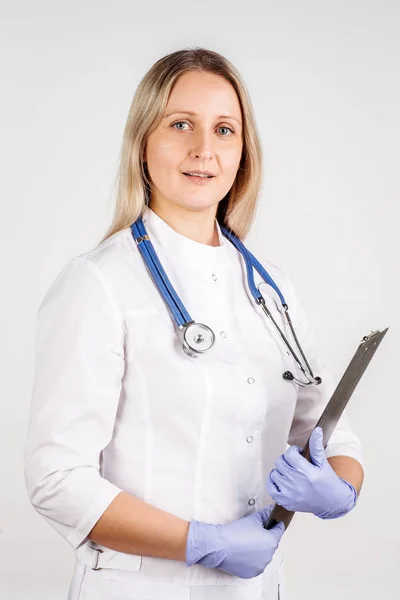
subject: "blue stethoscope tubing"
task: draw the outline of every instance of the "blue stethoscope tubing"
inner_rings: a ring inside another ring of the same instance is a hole
[[[319,377],[315,377],[298,340],[288,310],[288,306],[283,295],[276,284],[268,273],[260,263],[233,232],[225,227],[220,225],[221,232],[236,248],[242,256],[245,262],[248,286],[256,303],[260,305],[266,315],[271,321],[294,360],[300,370],[306,378],[307,382],[302,381],[294,376],[289,370],[282,375],[285,380],[294,381],[300,386],[317,385],[323,380]],[[180,340],[184,351],[188,356],[197,357],[211,348],[215,341],[215,336],[211,328],[201,323],[197,323],[193,320],[180,299],[163,268],[149,237],[141,216],[131,225],[131,231],[146,266],[161,296],[166,304],[177,327]],[[261,284],[266,283],[271,286],[278,296],[281,303],[280,311],[284,313],[297,347],[303,359],[303,365],[297,354],[276,322],[268,308],[262,295],[255,285],[253,269],[254,267],[264,280]]]

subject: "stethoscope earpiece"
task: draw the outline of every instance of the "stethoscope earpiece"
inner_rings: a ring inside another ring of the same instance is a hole
[[[285,371],[282,376],[284,380],[291,381],[295,380],[298,384],[303,386],[313,384],[318,385],[322,383],[322,381],[321,377],[317,376],[318,377],[313,377],[313,380],[310,380],[308,384],[305,384],[293,376],[295,375],[289,371]]]
[[[285,371],[287,372],[283,373],[283,378],[286,380],[290,380],[291,382],[294,378],[293,374],[289,371]]]

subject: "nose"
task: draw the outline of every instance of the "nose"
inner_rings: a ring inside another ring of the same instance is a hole
[[[214,151],[212,137],[213,134],[208,132],[204,130],[199,130],[192,138],[191,156],[200,158],[202,160],[209,160],[214,156]]]

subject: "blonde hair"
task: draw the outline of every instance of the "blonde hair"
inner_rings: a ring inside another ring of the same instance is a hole
[[[162,117],[170,94],[179,76],[189,71],[209,72],[223,77],[232,84],[237,94],[242,113],[243,125],[243,150],[238,172],[231,189],[219,203],[216,216],[219,223],[227,227],[241,239],[245,238],[250,228],[254,216],[262,178],[262,152],[250,98],[244,83],[235,67],[223,56],[213,51],[202,48],[190,48],[173,52],[159,59],[149,70],[140,82],[132,101],[124,130],[118,170],[116,178],[117,188],[114,216],[111,225],[102,241],[136,221],[150,201],[150,185],[147,168],[143,161],[143,155],[148,135],[157,127]]]

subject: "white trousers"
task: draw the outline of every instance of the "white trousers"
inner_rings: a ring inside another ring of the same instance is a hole
[[[114,570],[109,570],[111,575],[107,575],[107,569],[96,571],[77,559],[67,600],[286,600],[285,584],[283,570],[283,565],[268,578],[261,579],[242,580],[234,585],[194,585],[190,586],[181,584],[147,580],[146,581],[135,579],[135,573],[124,571],[116,578]],[[253,580],[257,585],[252,587]]]

